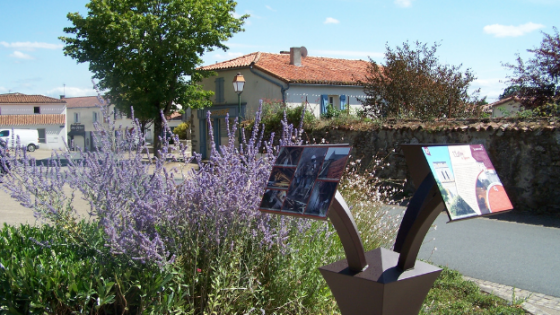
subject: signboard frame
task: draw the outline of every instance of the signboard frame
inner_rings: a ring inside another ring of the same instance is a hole
[[[338,185],[346,166],[351,149],[348,144],[329,144],[327,145],[316,145],[282,146],[272,170],[259,208],[262,212],[308,218],[320,220],[327,220],[330,207],[334,200]]]

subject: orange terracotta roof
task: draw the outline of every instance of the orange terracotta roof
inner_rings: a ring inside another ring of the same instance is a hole
[[[181,120],[182,118],[182,114],[179,113],[179,112],[175,112],[170,115],[166,117],[166,120]]]
[[[510,101],[521,102],[521,100],[519,97],[515,96],[510,96],[492,103],[485,105],[489,107],[489,108],[506,103]]]
[[[96,107],[101,104],[101,103],[97,97],[98,96],[87,96],[85,97],[80,97],[64,98],[67,104],[67,108],[81,108]]]
[[[321,57],[310,57],[302,58],[301,66],[290,65],[290,54],[279,54],[257,52],[219,63],[202,67],[199,69],[216,71],[240,68],[248,68],[251,64],[255,68],[267,73],[278,78],[287,83],[322,84],[349,85],[358,85],[358,80],[364,80],[367,73],[367,69],[369,62],[362,60],[352,60]]]
[[[63,100],[49,97],[41,95],[29,95],[18,93],[9,93],[7,94],[0,94],[0,104],[15,104],[48,103],[55,103],[62,104],[67,103]]]
[[[66,122],[66,115],[62,114],[39,114],[35,115],[0,115],[0,125],[11,125],[15,126],[32,125],[64,125]]]

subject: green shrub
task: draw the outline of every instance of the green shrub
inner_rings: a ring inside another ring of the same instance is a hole
[[[326,110],[326,112],[321,114],[321,117],[325,119],[330,119],[338,117],[345,113],[344,111],[334,108],[335,107],[331,104],[328,104]]]
[[[189,127],[189,123],[185,122],[183,122],[177,126],[173,129],[173,133],[177,135],[178,136],[180,140],[186,140],[187,138],[188,131]]]
[[[172,265],[162,269],[125,260],[121,257],[110,254],[103,238],[103,231],[95,224],[82,222],[74,226],[74,230],[70,233],[66,227],[44,225],[39,227],[22,225],[18,228],[4,225],[0,232],[0,310],[0,314],[140,314],[147,313],[168,314],[187,309],[184,299],[185,291],[180,282],[180,271]]]
[[[302,114],[305,108],[304,104],[294,107],[286,106],[282,101],[274,100],[263,100],[262,109],[261,124],[265,125],[264,139],[270,139],[271,133],[275,132],[277,136],[274,138],[279,139],[278,135],[283,129],[282,120],[286,117],[287,124],[293,124],[294,127],[299,128],[302,118]],[[303,116],[302,128],[307,128],[313,125],[316,120],[316,118],[311,111],[305,109],[305,113]],[[243,123],[244,130],[252,130],[254,126],[254,118]]]

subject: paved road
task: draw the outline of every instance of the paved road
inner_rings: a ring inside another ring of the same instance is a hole
[[[429,232],[420,251],[419,258],[429,260],[435,264],[447,266],[460,272],[465,275],[530,291],[560,297],[560,218],[513,214],[504,214],[489,218],[480,218],[450,223],[446,214],[442,213],[436,220],[437,228]]]

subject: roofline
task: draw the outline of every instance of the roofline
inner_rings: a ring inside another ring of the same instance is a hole
[[[4,103],[0,102],[0,105],[20,105],[18,106],[27,105],[34,105],[32,106],[41,105],[67,105],[67,103],[65,102],[61,102],[57,103],[53,102],[32,102],[14,103]]]
[[[309,83],[290,83],[290,86],[294,87],[295,86],[305,86],[310,87],[308,86],[317,87],[339,87],[352,88],[356,88],[363,89],[363,87],[365,86],[356,84],[357,85],[339,84],[334,84],[328,83],[330,84]]]

